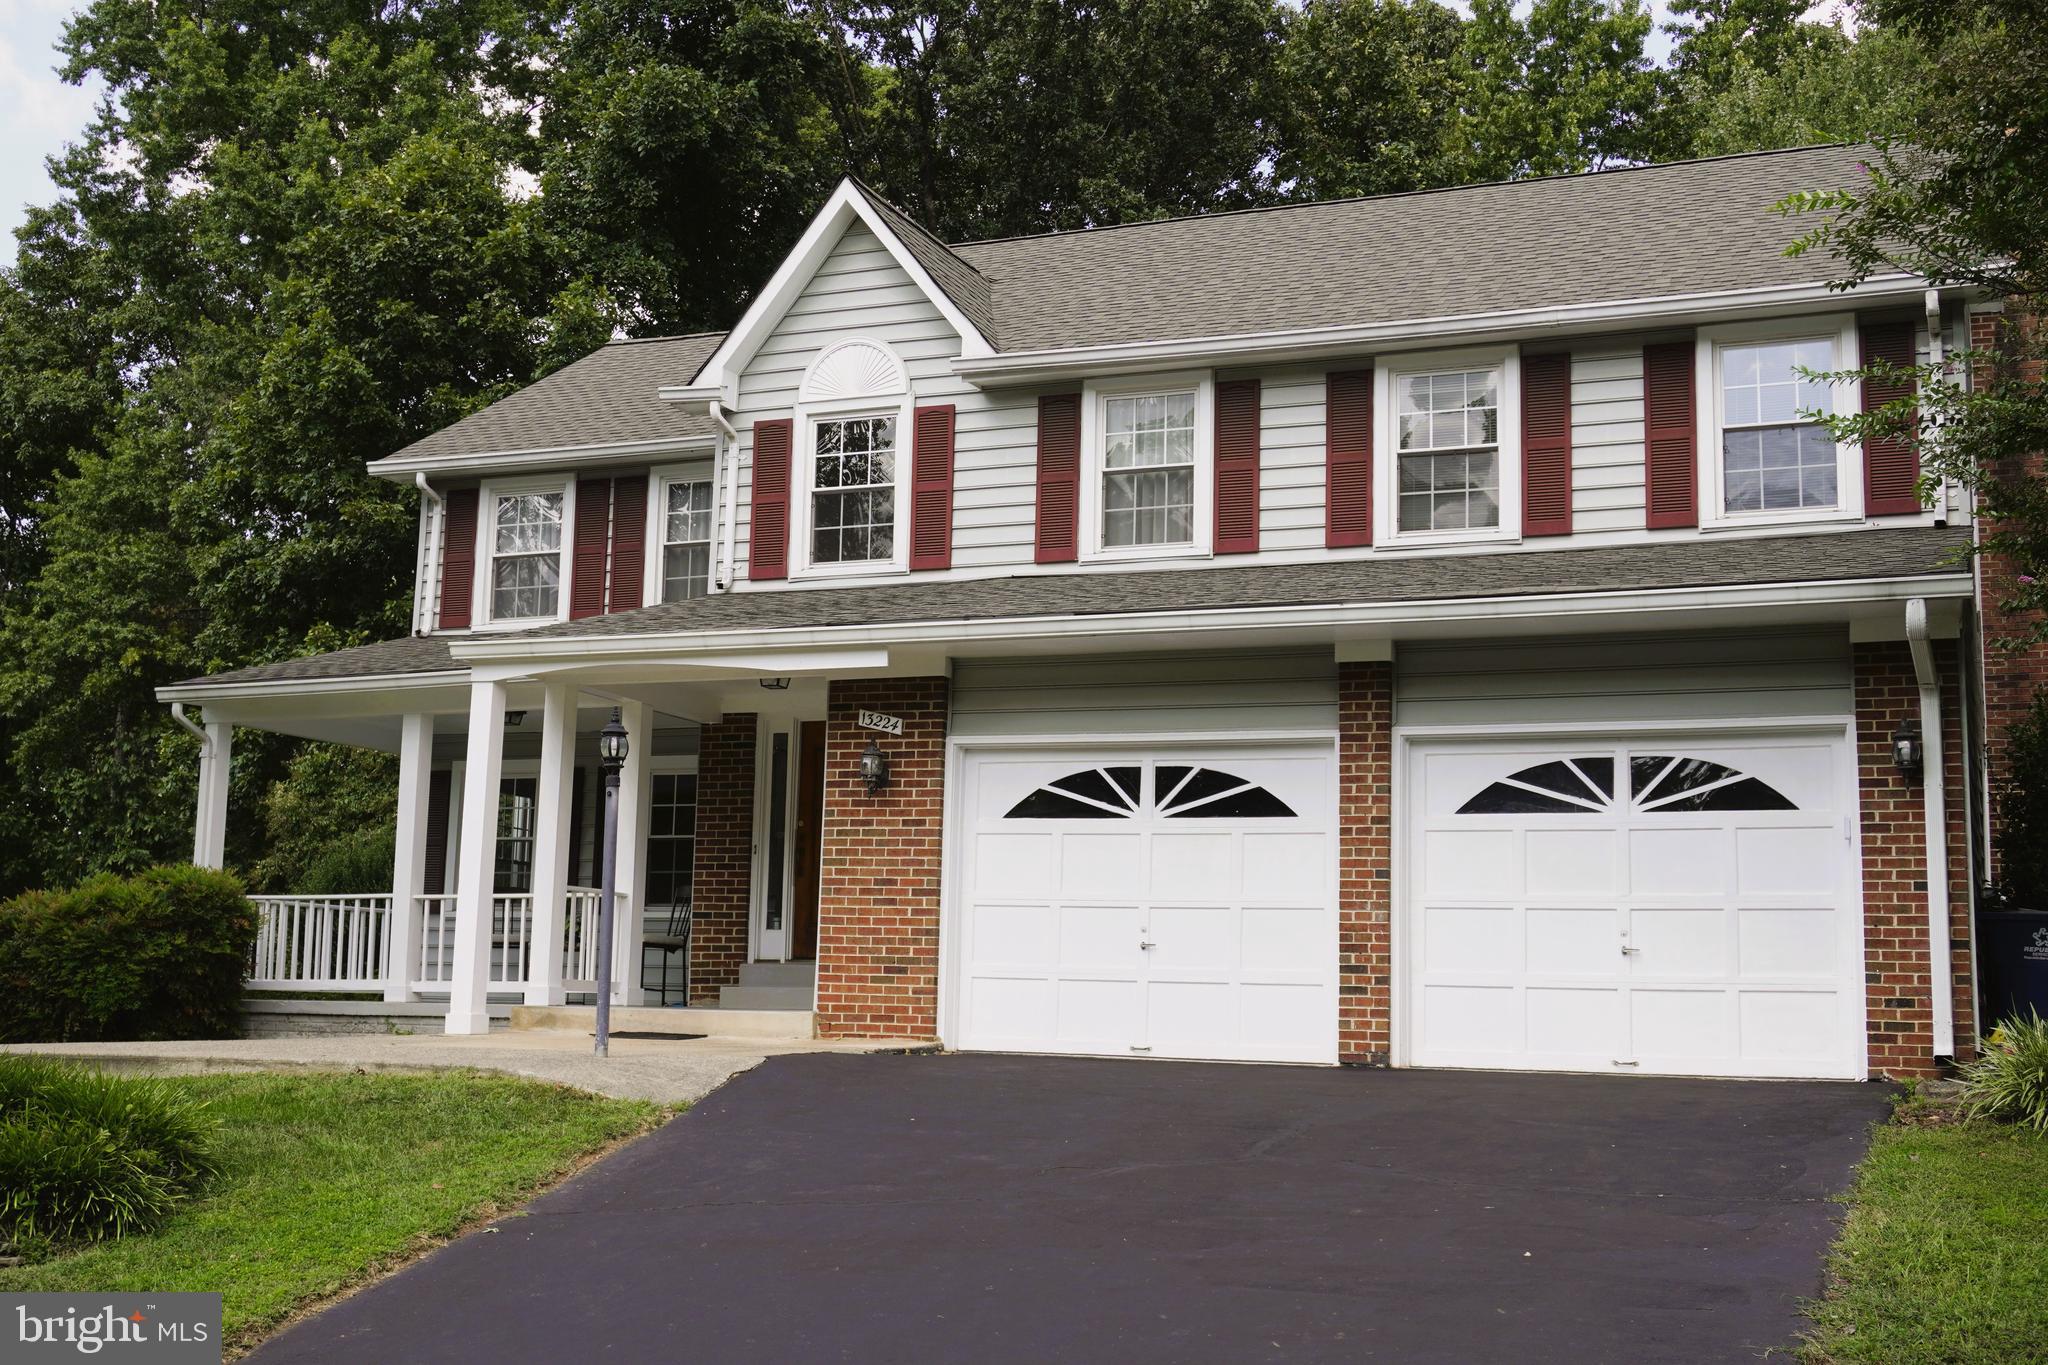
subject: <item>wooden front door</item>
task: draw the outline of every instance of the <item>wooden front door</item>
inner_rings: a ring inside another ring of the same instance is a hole
[[[817,957],[819,893],[825,758],[825,723],[815,721],[801,723],[798,746],[796,836],[792,893],[792,931],[790,957],[796,960],[811,960]]]

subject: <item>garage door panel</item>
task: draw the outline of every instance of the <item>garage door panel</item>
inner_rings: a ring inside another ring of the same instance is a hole
[[[1093,1050],[1124,1050],[1142,1027],[1142,995],[1134,976],[1120,979],[1084,979],[1069,977],[1061,979],[1056,986],[1058,1012],[1056,1039],[1061,1044]]]
[[[1427,906],[1423,913],[1424,963],[1426,971],[1519,974],[1525,967],[1521,914],[1513,907]]]
[[[1232,972],[1237,961],[1240,940],[1237,909],[1226,906],[1152,906],[1145,929],[1154,946],[1147,951],[1150,965],[1157,971],[1169,972],[1186,969]]]
[[[1332,946],[1329,940],[1329,913],[1324,907],[1315,905],[1285,906],[1249,905],[1241,911],[1240,962],[1245,972],[1289,972],[1310,974],[1318,978],[1327,977]]]
[[[1326,902],[1329,896],[1329,836],[1319,833],[1246,832],[1242,837],[1244,865],[1247,871],[1241,893],[1246,900],[1287,903]]]
[[[1146,1023],[1149,1048],[1156,1055],[1235,1056],[1240,1045],[1239,992],[1227,982],[1166,980],[1153,979],[1146,993],[1148,1015]]]
[[[987,896],[1018,899],[1049,898],[1055,893],[1056,836],[1049,833],[1037,834],[991,833],[980,837],[974,869],[973,892],[977,897]]]
[[[1506,830],[1429,830],[1423,836],[1422,895],[1428,900],[1498,900],[1515,894],[1519,880],[1513,832]]]
[[[1018,978],[986,975],[975,978],[970,996],[971,1005],[970,1026],[976,1035],[992,1040],[1019,1039],[1043,1036],[1050,1031],[1054,1021],[1051,983],[1042,978]]]
[[[1407,749],[1408,784],[1400,834],[1405,861],[1401,1016],[1408,1026],[1403,1056],[1414,1064],[1669,1074],[1856,1077],[1864,1072],[1863,997],[1854,873],[1842,810],[1852,801],[1854,769],[1843,738],[1778,737],[1743,740],[1675,734],[1547,741],[1427,740]]]
[[[1042,971],[1048,969],[1056,957],[1058,939],[1056,911],[1049,905],[982,904],[973,908],[971,928],[978,961],[985,964],[1005,964],[1017,967],[1030,966]]]
[[[1584,908],[1532,906],[1523,915],[1527,942],[1526,969],[1534,976],[1573,976],[1609,978],[1617,976],[1625,962],[1620,952],[1620,916],[1613,907]]]
[[[1301,1059],[1302,1039],[1315,1039],[1319,1030],[1327,1028],[1323,992],[1318,984],[1305,982],[1297,984],[1248,983],[1239,990],[1242,1036],[1254,1056],[1264,1051]]]
[[[1129,972],[1136,966],[1143,927],[1143,914],[1137,905],[1080,904],[1060,906],[1058,913],[1059,932],[1056,958],[1062,968],[1105,968]]]
[[[1140,899],[1146,892],[1146,863],[1142,837],[1136,834],[1100,834],[1073,832],[1062,835],[1058,858],[1060,895],[1067,897],[1085,896],[1109,899]]]
[[[1198,899],[1237,895],[1240,888],[1238,837],[1225,831],[1183,834],[1155,833],[1149,841],[1151,866],[1147,898],[1151,900]]]

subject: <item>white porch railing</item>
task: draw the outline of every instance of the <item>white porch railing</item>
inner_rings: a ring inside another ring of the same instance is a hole
[[[383,990],[394,964],[390,962],[391,895],[251,896],[262,917],[248,987],[252,989]],[[533,896],[523,893],[494,895],[488,981],[491,988],[508,992],[528,986],[532,965]],[[450,893],[417,896],[419,923],[418,948],[409,985],[416,992],[439,993],[450,989],[455,975],[456,897]],[[561,959],[561,987],[568,993],[586,993],[595,990],[601,890],[573,885],[566,890]],[[615,923],[615,981],[624,982],[626,896],[617,892],[618,919]]]
[[[388,972],[392,898],[388,893],[367,895],[254,896],[260,920],[248,984],[251,989],[317,989],[333,991],[382,990]]]

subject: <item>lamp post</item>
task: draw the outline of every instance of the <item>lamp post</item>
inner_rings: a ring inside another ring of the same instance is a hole
[[[612,950],[614,931],[620,774],[628,753],[628,736],[618,707],[613,707],[610,719],[599,735],[599,753],[604,785],[604,810],[598,956],[595,1040],[596,1056],[608,1056],[613,969]]]

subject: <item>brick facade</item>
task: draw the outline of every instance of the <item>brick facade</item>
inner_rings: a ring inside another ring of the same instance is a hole
[[[1339,1059],[1344,1063],[1386,1066],[1390,1056],[1391,996],[1391,775],[1392,663],[1354,662],[1339,664]]]
[[[719,723],[702,727],[700,738],[692,895],[691,1004],[716,1004],[720,986],[736,984],[748,954],[756,753],[757,717],[751,714],[729,714]]]
[[[1929,974],[1923,785],[1899,772],[1892,758],[1891,738],[1902,723],[1919,717],[1919,690],[1907,643],[1877,642],[1854,645],[1857,758],[1861,811],[1866,987],[1870,1075],[1898,1078],[1934,1075],[1931,993]],[[1959,647],[1953,641],[1936,641],[1936,663],[1943,676],[1942,706],[1949,856],[1951,963],[1948,985],[1954,1005],[1957,1056],[1972,1056],[1971,905],[1966,828]]]
[[[949,682],[937,677],[832,682],[827,722],[820,892],[816,1024],[818,1037],[936,1038],[938,1030],[939,918]],[[870,797],[857,774],[858,759],[870,739],[878,739],[891,761],[890,785]],[[862,708],[903,718],[901,737],[880,736],[857,727],[855,717]]]

